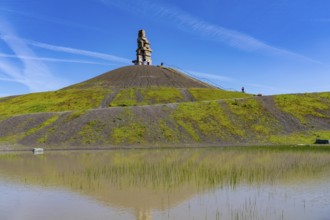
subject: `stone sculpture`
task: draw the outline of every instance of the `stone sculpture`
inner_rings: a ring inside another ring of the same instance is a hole
[[[136,65],[152,65],[152,61],[151,57],[152,49],[150,48],[150,44],[146,37],[146,34],[144,30],[139,30],[138,35],[137,44],[138,42],[138,48],[136,51],[136,60],[131,61]]]

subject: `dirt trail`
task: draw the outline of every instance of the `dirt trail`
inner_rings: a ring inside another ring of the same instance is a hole
[[[115,97],[119,91],[119,89],[115,89],[111,94],[106,95],[104,99],[103,99],[101,103],[100,108],[108,108],[110,104]]]
[[[263,97],[257,97],[257,100],[259,100],[265,109],[273,115],[279,122],[282,126],[285,133],[287,133],[293,130],[303,130],[307,129],[299,122],[299,120],[294,117],[290,114],[282,111],[277,107],[273,96],[267,96]]]
[[[185,101],[191,102],[192,101],[196,101],[195,99],[192,95],[187,89],[183,88],[181,88],[180,91],[183,96]]]

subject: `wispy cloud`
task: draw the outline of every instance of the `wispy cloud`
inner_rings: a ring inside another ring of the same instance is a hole
[[[0,57],[17,59],[24,60],[34,60],[50,62],[56,62],[73,63],[86,64],[99,65],[103,65],[107,66],[110,65],[114,65],[116,64],[105,63],[88,61],[84,60],[68,59],[51,58],[47,57],[36,57],[20,56],[9,54],[0,53]]]
[[[19,69],[14,66],[16,65],[13,65],[5,60],[2,60],[2,62],[0,62],[0,70],[2,70],[3,74],[7,76],[7,78],[2,78],[3,81],[7,81],[18,82],[24,84],[24,77],[22,73],[20,73]]]
[[[79,49],[68,47],[64,47],[62,46],[49,44],[31,40],[25,39],[20,38],[16,36],[8,34],[4,34],[0,32],[0,39],[2,39],[6,41],[19,41],[27,45],[53,51],[61,52],[78,55],[96,58],[104,60],[106,60],[118,63],[130,64],[131,60],[126,58],[120,57],[114,55],[102,53],[91,51]]]
[[[17,82],[23,84],[28,87],[31,92],[40,91],[50,90],[58,88],[67,84],[64,81],[55,77],[49,69],[42,61],[38,60],[34,60],[20,59],[20,63],[14,62],[4,59],[0,63],[0,72],[8,77],[1,79],[7,81],[12,81]],[[17,57],[37,57],[33,50],[22,40],[18,37],[10,38],[5,37],[8,35],[15,36],[15,34],[11,27],[4,19],[0,19],[0,32],[1,38],[6,45],[10,48]],[[21,68],[16,67],[19,65]]]
[[[124,58],[112,55],[96,52],[78,49],[74,48],[66,47],[55,45],[48,44],[40,42],[29,40],[25,40],[26,44],[30,45],[31,46],[37,47],[53,51],[63,52],[73,54],[79,55],[96,58],[110,61],[127,64],[131,63],[131,60]]]
[[[118,65],[115,63],[121,63],[128,64],[132,61],[128,59],[112,55],[102,53],[55,45],[48,44],[31,40],[24,39],[17,36],[9,23],[4,19],[0,17],[0,40],[4,42],[12,52],[12,54],[4,53],[0,53],[1,60],[0,65],[0,74],[7,76],[5,77],[0,77],[0,81],[15,82],[20,83],[28,87],[31,93],[32,92],[51,90],[57,89],[67,85],[68,84],[65,80],[57,78],[54,75],[48,67],[45,62],[61,62],[80,63],[100,65]],[[43,49],[60,52],[78,55],[95,58],[108,61],[112,61],[113,63],[98,62],[73,59],[63,59],[44,57],[40,57],[33,51],[33,47],[43,48]]]
[[[7,40],[11,40],[13,41],[18,40],[22,42],[27,45],[44,49],[54,51],[61,52],[78,55],[96,58],[104,60],[106,60],[119,63],[130,64],[131,60],[129,59],[120,57],[113,55],[85,50],[68,47],[61,46],[44,43],[26,39],[19,38],[17,37],[18,36],[1,34],[1,31],[0,34],[0,39]]]
[[[185,70],[182,72],[184,72],[192,77],[197,79],[208,83],[220,88],[222,88],[222,85],[219,85],[223,82],[231,82],[235,80],[231,78],[230,77],[213,74],[203,72],[199,72],[191,70]]]
[[[167,5],[163,2],[156,1],[140,0],[131,1],[127,0],[99,0],[103,3],[109,6],[115,6],[128,11],[139,14],[139,15],[144,14],[145,16],[162,18],[165,20],[170,22],[181,29],[199,34],[209,39],[220,41],[233,47],[248,51],[252,51],[296,59],[324,65],[323,63],[303,55],[268,44],[254,37],[238,31],[233,30],[209,23],[190,14],[179,8],[171,5]]]
[[[214,80],[226,82],[233,81],[233,79],[229,77],[225,76],[224,76],[213,74],[201,72],[198,72],[190,70],[187,70],[185,71],[192,75],[198,77],[198,78],[204,80],[202,79]]]
[[[16,79],[8,78],[0,77],[0,81],[14,82],[18,82],[17,81]],[[1,68],[1,67],[0,66],[0,68]]]
[[[230,77],[213,74],[208,73],[198,72],[190,70],[188,70],[184,71],[193,77],[216,86],[222,89],[230,90],[235,91],[239,91],[236,89],[230,88],[224,88],[222,84],[222,82],[230,83],[235,85],[236,88],[237,88],[238,85],[243,85],[245,86],[247,90],[251,90],[246,92],[257,91],[263,90],[261,91],[267,91],[267,94],[272,94],[279,93],[277,94],[284,93],[292,93],[293,91],[286,89],[281,88],[262,84],[248,83],[244,83],[237,79],[230,78]]]

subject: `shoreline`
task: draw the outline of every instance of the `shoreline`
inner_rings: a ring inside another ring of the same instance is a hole
[[[45,152],[57,152],[61,151],[65,152],[72,151],[106,151],[129,150],[170,150],[191,149],[201,149],[206,148],[210,149],[215,148],[213,149],[220,148],[237,148],[260,147],[264,148],[269,147],[269,148],[284,147],[293,147],[297,148],[302,147],[329,147],[330,150],[330,144],[260,144],[230,145],[231,144],[225,145],[219,145],[209,145],[187,146],[174,145],[172,146],[169,145],[165,146],[124,146],[120,147],[116,146],[110,147],[69,147],[63,148],[65,147],[54,148],[38,146],[38,148],[43,148]],[[12,149],[1,149],[2,147],[0,144],[0,153],[21,152],[32,152],[33,148],[19,149],[20,148]]]

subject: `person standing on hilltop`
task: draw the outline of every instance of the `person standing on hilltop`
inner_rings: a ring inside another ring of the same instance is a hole
[[[245,90],[243,86],[241,90],[242,90],[242,93],[245,93]]]

